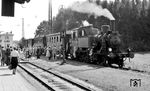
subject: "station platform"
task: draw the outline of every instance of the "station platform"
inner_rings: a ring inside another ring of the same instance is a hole
[[[12,74],[12,70],[9,70],[7,66],[1,67],[0,65],[0,91],[38,91],[37,88],[36,88],[32,85],[30,85],[32,84],[28,81],[17,71],[15,75]]]

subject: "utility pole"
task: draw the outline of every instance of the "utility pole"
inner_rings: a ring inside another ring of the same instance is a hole
[[[24,18],[22,18],[22,38],[25,38],[24,29]]]
[[[48,15],[48,20],[50,24],[49,25],[51,26],[51,33],[53,33],[53,29],[52,26],[53,28],[52,19],[52,0],[49,0]],[[50,22],[51,22],[52,23],[50,23]]]
[[[22,24],[22,40],[21,38],[22,44],[23,49],[26,45],[25,43],[25,39],[24,26],[24,18],[21,18]]]

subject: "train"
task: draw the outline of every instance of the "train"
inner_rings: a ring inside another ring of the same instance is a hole
[[[122,47],[122,43],[121,36],[119,32],[112,28],[111,27],[110,25],[102,25],[101,28],[102,29],[94,28],[93,25],[85,26],[81,26],[77,28],[72,29],[64,32],[62,32],[50,34],[43,36],[37,37],[33,39],[28,39],[25,41],[29,41],[31,42],[26,42],[27,44],[26,48],[27,47],[34,47],[39,46],[44,47],[51,46],[53,49],[54,45],[56,47],[58,51],[61,50],[61,46],[64,45],[65,55],[66,58],[69,59],[77,60],[83,62],[93,63],[108,66],[112,66],[112,64],[117,64],[119,68],[123,68],[124,64],[124,61],[128,58],[134,58],[134,55],[130,48],[128,48],[124,50],[120,47]],[[65,38],[64,36],[65,34]],[[62,41],[63,40],[65,41]]]

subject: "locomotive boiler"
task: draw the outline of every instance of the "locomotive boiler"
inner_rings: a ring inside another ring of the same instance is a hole
[[[91,25],[89,26],[84,26],[71,30],[72,32],[70,42],[70,46],[71,50],[70,51],[70,55],[72,55],[72,59],[73,58],[79,61],[86,62],[94,63],[98,64],[111,66],[113,64],[117,64],[121,69],[124,65],[124,62],[126,58],[133,58],[134,56],[134,55],[129,48],[126,52],[122,51],[121,46],[122,43],[119,32],[114,30],[113,31],[111,30],[109,25],[102,25],[100,30],[96,28],[92,28],[94,27]]]

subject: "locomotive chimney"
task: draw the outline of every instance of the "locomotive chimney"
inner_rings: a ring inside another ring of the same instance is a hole
[[[110,29],[113,31],[115,31],[115,20],[110,20]]]

